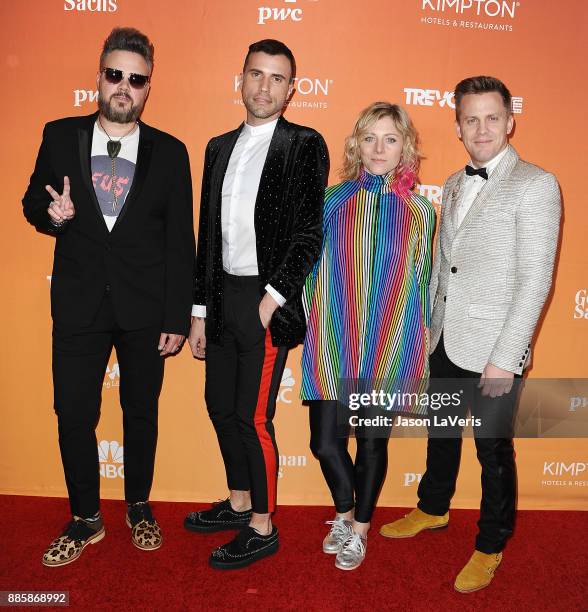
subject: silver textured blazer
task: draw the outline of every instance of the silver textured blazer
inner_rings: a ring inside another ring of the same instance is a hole
[[[455,228],[453,209],[458,203],[464,174],[463,169],[449,177],[443,188],[443,204],[430,286],[432,310],[431,327],[431,352],[435,349],[442,332],[447,355],[453,363],[464,369],[481,372],[488,363],[518,374],[529,364],[533,334],[550,289],[558,240],[561,209],[560,189],[554,176],[534,165],[521,160],[511,145],[483,187],[459,227]]]

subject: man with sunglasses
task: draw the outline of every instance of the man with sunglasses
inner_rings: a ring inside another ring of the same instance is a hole
[[[61,566],[76,560],[88,544],[100,542],[105,533],[99,506],[99,468],[95,429],[99,414],[104,373],[114,345],[120,369],[120,399],[123,412],[126,516],[133,544],[144,551],[160,548],[163,536],[148,503],[153,475],[157,435],[158,400],[163,380],[164,357],[178,352],[189,329],[195,251],[192,212],[192,191],[188,154],[182,142],[138,120],[148,97],[153,62],[153,46],[145,35],[131,28],[116,28],[105,41],[97,74],[98,112],[88,116],[63,119],[46,124],[33,175],[23,201],[25,218],[39,230],[56,238],[51,291],[53,326],[53,365],[54,405],[58,420],[59,442],[73,519],[46,551],[41,562],[48,566]]]

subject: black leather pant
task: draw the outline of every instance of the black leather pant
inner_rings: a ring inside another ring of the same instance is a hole
[[[487,433],[479,432],[474,428],[477,456],[482,468],[481,482],[482,492],[476,549],[485,553],[496,553],[503,549],[514,528],[516,496],[516,470],[512,437],[487,437]],[[460,430],[452,430],[453,437],[439,437],[439,430],[433,431],[429,428],[426,471],[421,480],[418,490],[419,501],[418,506],[424,512],[434,515],[444,515],[449,509],[451,499],[454,493],[460,463],[462,442]],[[497,398],[485,397],[475,390],[470,408],[472,416],[499,415],[502,423],[497,425],[498,429],[504,432],[512,422],[517,402],[517,384],[511,392]],[[434,386],[436,379],[479,379],[481,374],[462,369],[451,362],[446,353],[442,336],[430,360],[431,380]],[[443,417],[443,410],[437,412],[438,417]]]
[[[333,498],[337,513],[345,513],[355,507],[354,518],[359,522],[370,522],[376,502],[385,477],[387,466],[387,451],[388,437],[370,437],[368,432],[356,431],[357,450],[355,465],[347,449],[349,427],[337,425],[337,401],[329,401],[317,400],[309,402],[309,410],[311,435],[310,448],[319,460],[322,471]]]

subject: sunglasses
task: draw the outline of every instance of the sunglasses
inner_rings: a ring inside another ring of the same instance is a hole
[[[100,72],[104,74],[106,81],[111,84],[116,85],[124,80],[125,74],[122,70],[110,68],[103,68]],[[129,85],[134,89],[143,89],[150,80],[149,76],[133,73],[129,73],[127,74]]]

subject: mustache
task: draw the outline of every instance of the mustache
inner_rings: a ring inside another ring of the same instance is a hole
[[[132,102],[133,101],[131,97],[127,94],[124,92],[117,92],[113,94],[112,94],[109,100],[109,102],[112,101],[115,96],[122,97],[123,97],[127,100]]]

